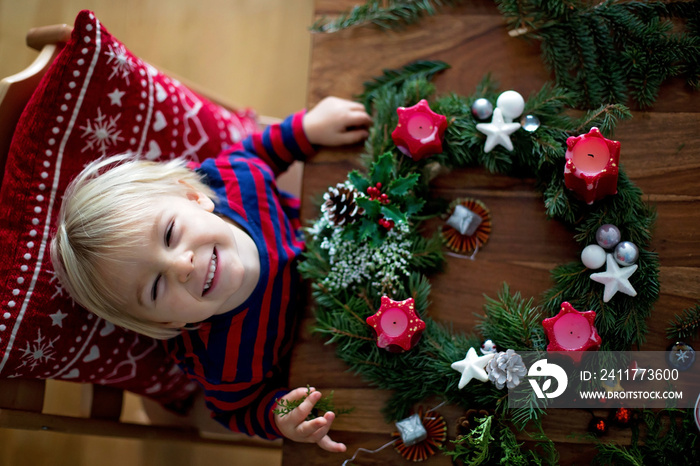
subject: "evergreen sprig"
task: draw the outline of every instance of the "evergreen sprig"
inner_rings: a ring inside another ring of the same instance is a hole
[[[451,449],[446,446],[441,447],[442,452],[452,459],[453,463],[473,466],[497,464],[523,466],[550,464],[551,465],[558,464],[558,454],[551,440],[544,435],[541,430],[533,435],[540,452],[523,448],[524,443],[519,443],[514,433],[509,426],[499,422],[493,414],[481,419],[477,419],[478,425],[468,433],[450,441]]]
[[[552,72],[558,85],[571,92],[574,108],[592,109],[611,103],[627,104],[630,100],[643,109],[655,104],[661,84],[672,78],[681,77],[694,89],[700,88],[700,3],[696,0],[651,0],[647,1],[607,0],[596,2],[585,0],[496,0],[497,5],[507,24],[511,35],[541,42],[542,61]],[[368,0],[333,19],[321,18],[310,29],[315,32],[334,32],[351,27],[371,24],[384,29],[393,29],[416,23],[427,16],[433,15],[444,6],[460,4],[464,0]]]
[[[700,304],[696,304],[695,306],[684,310],[671,321],[666,331],[667,338],[673,340],[683,340],[694,337],[700,329]]]
[[[368,111],[372,112],[372,103],[377,100],[380,92],[395,91],[403,86],[408,80],[423,79],[427,81],[431,80],[433,76],[449,68],[447,63],[440,61],[418,60],[399,69],[387,69],[383,70],[383,75],[367,82],[363,83],[364,91],[356,98],[363,103]]]
[[[497,4],[513,35],[540,41],[543,61],[554,74],[557,84],[576,94],[575,106],[579,108],[592,108],[608,103],[626,103],[629,98],[643,108],[651,107],[656,100],[661,84],[671,78],[684,76],[689,85],[697,89],[700,76],[700,38],[697,27],[700,16],[700,1],[630,1],[608,0],[597,2],[578,0],[564,2],[553,0],[543,2],[538,0],[497,0]]]
[[[679,465],[700,464],[700,439],[693,418],[693,409],[687,409],[683,410],[673,409],[659,411],[641,410],[637,413],[636,420],[632,426],[633,435],[631,445],[627,447],[613,443],[605,443],[596,438],[598,453],[594,460],[594,464],[606,465],[635,466],[660,465]]]
[[[311,420],[317,417],[316,411],[327,412],[331,411],[337,416],[351,413],[355,408],[336,408],[333,400],[334,392],[332,391],[327,395],[322,397],[314,406],[314,410],[308,415],[306,420]],[[278,414],[283,417],[291,412],[301,404],[311,393],[311,388],[307,386],[307,394],[300,399],[294,400],[288,400],[284,398],[280,398],[276,400],[277,407],[272,411],[276,414]]]
[[[433,16],[443,5],[454,5],[464,0],[369,0],[364,4],[355,6],[350,10],[331,20],[324,17],[315,22],[310,29],[314,32],[334,32],[356,26],[370,24],[385,29],[399,28],[417,22],[426,16]]]
[[[502,290],[498,294],[498,300],[486,296],[486,302],[484,306],[484,316],[479,316],[480,322],[476,328],[483,335],[487,335],[502,348],[518,351],[544,351],[546,344],[544,333],[541,322],[544,317],[542,309],[534,305],[534,299],[523,300],[519,292],[511,294],[508,284],[504,282]]]

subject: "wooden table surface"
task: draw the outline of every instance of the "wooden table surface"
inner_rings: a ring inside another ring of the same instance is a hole
[[[363,82],[380,75],[384,68],[398,68],[416,59],[443,60],[452,67],[435,79],[439,95],[451,92],[470,96],[486,72],[490,72],[503,90],[514,89],[526,97],[552,78],[542,63],[538,44],[509,36],[503,19],[493,3],[485,0],[443,9],[441,13],[402,30],[383,31],[373,27],[357,27],[329,35],[313,34],[309,95],[309,107],[329,94],[349,98],[361,92]],[[652,247],[660,256],[661,294],[649,321],[650,331],[642,350],[663,350],[669,345],[664,332],[671,318],[700,300],[700,94],[687,90],[682,82],[667,82],[652,110],[643,112],[633,109],[634,118],[619,124],[614,138],[622,143],[621,162],[632,181],[644,191],[644,199],[656,207],[658,214]],[[471,333],[485,301],[484,293],[494,298],[504,282],[524,296],[539,298],[551,285],[549,271],[557,265],[577,260],[581,253],[570,232],[562,223],[546,219],[541,197],[534,189],[532,181],[491,175],[479,169],[460,170],[434,180],[434,190],[444,198],[477,197],[491,209],[493,226],[491,238],[473,261],[448,257],[446,272],[432,278],[430,316],[436,320],[453,322],[455,330]],[[293,354],[290,387],[312,385],[324,392],[335,391],[336,406],[354,406],[354,412],[336,419],[331,437],[348,445],[346,454],[330,454],[313,445],[284,442],[283,465],[340,465],[360,448],[374,450],[389,442],[396,425],[385,421],[380,411],[389,394],[372,388],[355,375],[335,355],[335,348],[309,332],[314,314],[310,304]],[[319,214],[312,200],[337,182],[343,181],[350,170],[360,167],[361,146],[339,150],[324,150],[304,168],[302,217],[314,220]],[[573,433],[585,433],[591,414],[583,410],[552,410],[544,419],[546,433],[557,442],[562,464],[587,464],[596,451],[584,440],[569,437]],[[375,454],[360,452],[353,464],[388,465],[407,463],[391,447]],[[316,16],[332,16],[352,7],[357,1],[316,0]],[[464,411],[459,407],[446,406],[439,409],[448,421],[448,435],[454,439],[455,421]],[[629,442],[629,431],[612,429],[609,437]],[[439,454],[430,458],[426,464],[452,464],[448,458]],[[434,407],[440,400],[426,400],[425,406]]]

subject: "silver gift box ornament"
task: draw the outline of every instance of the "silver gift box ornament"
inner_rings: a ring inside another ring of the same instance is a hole
[[[426,439],[427,437],[427,432],[419,415],[418,414],[414,414],[409,417],[396,422],[396,425],[400,433],[403,442],[405,446],[412,446]]]
[[[480,216],[476,214],[466,207],[460,204],[457,204],[453,213],[449,218],[446,223],[458,231],[463,235],[468,236],[472,236],[483,221]]]

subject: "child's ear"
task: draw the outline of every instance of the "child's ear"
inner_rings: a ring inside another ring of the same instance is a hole
[[[213,212],[215,206],[213,201],[204,193],[198,190],[191,185],[185,180],[178,180],[178,184],[179,183],[183,184],[186,188],[186,195],[187,199],[195,202],[207,211],[209,212]]]

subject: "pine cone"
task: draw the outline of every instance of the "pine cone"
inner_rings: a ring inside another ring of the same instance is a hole
[[[339,182],[335,187],[330,187],[323,197],[325,201],[321,208],[322,212],[326,215],[330,222],[337,226],[341,226],[352,223],[357,220],[358,217],[364,213],[363,209],[359,207],[356,201],[357,190]]]
[[[489,379],[493,383],[500,389],[507,385],[508,388],[513,388],[520,384],[520,379],[526,375],[527,370],[522,360],[521,356],[516,353],[513,349],[509,349],[505,352],[499,352],[496,356],[492,358],[486,367]]]

